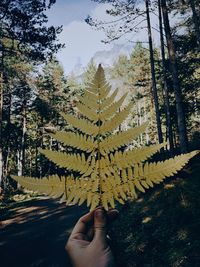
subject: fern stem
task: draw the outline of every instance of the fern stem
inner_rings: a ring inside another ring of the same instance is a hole
[[[102,183],[101,179],[100,166],[100,157],[101,159],[100,152],[100,127],[101,125],[100,120],[100,116],[99,116],[101,108],[100,101],[100,89],[98,86],[98,117],[99,115],[98,122],[98,132],[97,139],[98,149],[97,147],[98,151],[97,153],[98,167],[99,182],[99,186],[100,202],[100,206],[102,206]]]

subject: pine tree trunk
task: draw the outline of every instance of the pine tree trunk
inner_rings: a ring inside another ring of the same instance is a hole
[[[43,129],[45,122],[44,124],[44,120],[42,116],[41,119],[40,129],[41,127],[42,129],[43,130],[39,132],[39,139],[40,141],[38,147],[43,148],[44,148],[44,127]],[[44,165],[43,167],[44,162],[43,161],[42,155],[43,154],[39,153],[38,171],[38,172],[40,179],[43,175],[43,173]],[[38,151],[37,149],[37,153],[38,155]]]
[[[36,141],[35,152],[35,174],[38,178],[40,176],[39,172],[38,163],[38,141]],[[35,136],[39,137],[37,132],[37,135]],[[36,130],[38,131],[38,129]]]
[[[146,99],[144,101],[144,121],[147,121],[148,117],[147,114]],[[150,139],[148,131],[148,127],[145,132],[146,140],[146,144],[149,145]]]
[[[167,80],[167,76],[166,72],[167,70],[165,56],[164,40],[163,35],[162,20],[161,5],[160,0],[158,0],[158,1],[159,22],[160,40],[161,48],[162,66],[163,78],[163,86],[164,100],[166,117],[167,129],[167,138],[169,138],[170,151],[172,155],[173,153],[174,148],[173,139],[173,134],[171,120],[170,107],[169,98],[169,94]]]
[[[169,57],[169,58],[171,65],[172,74],[174,91],[175,95],[178,126],[179,133],[180,147],[182,153],[187,152],[187,143],[186,124],[184,110],[183,108],[182,95],[181,89],[179,83],[178,73],[177,69],[176,56],[175,49],[172,37],[171,32],[169,21],[168,12],[166,4],[166,0],[161,0],[161,5],[163,17],[164,26],[166,38]]]
[[[152,87],[154,103],[155,110],[156,116],[156,120],[158,137],[159,143],[162,143],[163,141],[162,131],[161,127],[161,123],[159,105],[157,91],[156,81],[155,72],[155,68],[153,50],[152,38],[151,29],[151,25],[149,11],[149,0],[145,0],[146,6],[147,25],[148,29],[149,48],[150,54],[151,73],[152,79]]]
[[[5,151],[4,154],[3,171],[3,175],[5,182],[5,184],[7,184],[7,180],[9,168],[9,164],[10,150],[11,152],[10,146],[10,142],[11,124],[11,106],[12,96],[10,91],[9,90],[8,97],[8,112],[6,130],[6,141],[4,147]],[[8,81],[6,81],[7,83],[8,85]]]
[[[22,112],[22,131],[21,146],[19,150],[18,163],[18,176],[22,176],[24,175],[25,159],[25,142],[27,127],[27,120],[26,115],[27,117],[26,110],[26,102],[24,99],[23,103]]]
[[[192,16],[195,30],[197,41],[197,45],[200,46],[200,27],[199,22],[200,24],[196,9],[194,0],[190,0],[188,1],[190,6],[192,10]]]
[[[2,123],[3,117],[3,85],[3,79],[4,77],[3,72],[4,58],[4,54],[3,47],[2,45],[2,50],[0,70],[0,187],[3,186],[3,139],[2,141],[3,137],[2,134],[3,134],[2,130],[3,122]]]

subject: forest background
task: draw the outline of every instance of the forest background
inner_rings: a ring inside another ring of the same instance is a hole
[[[111,42],[131,32],[138,31],[145,28],[147,43],[136,42],[132,52],[128,55],[120,55],[110,68],[105,68],[107,80],[113,85],[113,89],[119,88],[119,93],[129,92],[129,97],[133,103],[133,110],[129,122],[124,122],[119,128],[127,129],[149,120],[149,129],[130,145],[138,147],[168,140],[169,144],[165,152],[157,159],[161,159],[177,154],[200,148],[200,111],[199,107],[200,93],[200,9],[198,0],[175,1],[157,0],[133,1],[97,0],[94,2],[111,4],[106,13],[111,16],[110,23],[88,16],[84,21],[97,30],[104,30],[107,36],[104,42]],[[45,12],[56,5],[56,1],[29,0],[25,1],[13,0],[2,0],[0,4],[0,143],[0,182],[2,199],[7,195],[16,190],[17,186],[10,178],[11,174],[41,177],[51,174],[63,172],[45,158],[38,152],[39,148],[54,150],[64,150],[63,146],[47,135],[54,129],[71,129],[60,116],[59,112],[75,113],[80,116],[76,107],[77,95],[83,94],[85,89],[92,79],[97,67],[92,58],[81,77],[77,77],[76,73],[65,75],[63,68],[56,57],[56,53],[64,46],[57,39],[63,27],[47,26],[48,18]],[[158,17],[158,24],[156,30],[159,34],[160,44],[156,47],[153,41],[153,33],[151,23],[151,12]],[[175,24],[171,25],[171,20],[175,17],[179,18]]]

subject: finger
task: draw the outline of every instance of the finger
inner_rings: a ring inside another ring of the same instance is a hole
[[[89,228],[87,234],[88,240],[91,241],[93,240],[94,236],[94,226],[93,226]]]
[[[109,225],[113,223],[118,217],[119,215],[119,211],[116,209],[111,209],[113,210],[109,210],[106,215],[107,221],[107,225]],[[92,241],[91,240],[93,239],[94,235],[94,226],[92,226],[87,230],[87,234],[88,240]]]
[[[94,216],[93,212],[89,212],[91,213],[88,213],[80,218],[76,224],[71,234],[71,238],[74,235],[81,234],[85,234],[87,231],[87,225],[93,220],[93,216]]]
[[[94,242],[98,242],[98,243],[103,245],[106,244],[106,214],[104,210],[101,209],[103,208],[99,208],[94,211]]]

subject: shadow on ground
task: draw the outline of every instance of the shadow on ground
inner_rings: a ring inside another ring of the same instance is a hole
[[[65,204],[60,204],[53,200],[45,199],[40,199],[38,200],[34,200],[14,205],[6,216],[1,215],[0,220],[0,263],[1,267],[37,267],[67,267],[71,266],[68,258],[64,249],[68,237],[70,232],[78,218],[85,212],[84,208],[78,207],[66,207]]]

